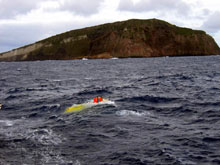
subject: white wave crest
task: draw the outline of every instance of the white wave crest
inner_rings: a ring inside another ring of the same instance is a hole
[[[44,145],[49,145],[54,144],[52,145],[57,145],[61,143],[62,143],[63,139],[59,136],[54,133],[51,129],[35,129],[37,130],[33,130],[29,131],[28,136],[27,135],[26,139],[29,139],[39,142]]]
[[[128,110],[120,110],[122,111],[117,111],[116,114],[120,116],[135,116],[139,117],[147,115],[147,113],[143,112],[139,112]]]
[[[4,126],[13,126],[14,124],[14,122],[9,120],[0,120],[0,124]]]

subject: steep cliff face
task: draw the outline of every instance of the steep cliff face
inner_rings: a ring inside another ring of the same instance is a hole
[[[175,26],[163,21],[155,19],[149,20],[131,20],[101,25],[83,29],[70,31],[59,35],[54,36],[31,45],[16,49],[9,52],[0,54],[0,61],[44,60],[73,59],[79,59],[84,57],[89,58],[100,58],[123,57],[123,58],[130,57],[149,57],[172,56],[181,56],[204,55],[215,55],[220,54],[220,50],[214,39],[203,31],[189,29]]]

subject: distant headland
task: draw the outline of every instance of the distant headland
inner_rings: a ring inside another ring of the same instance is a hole
[[[126,21],[111,23],[75,30],[70,31],[39,41],[35,43],[0,54],[0,61],[24,61],[47,60],[67,60],[87,58],[87,59],[108,58],[148,57],[179,56],[185,56],[218,55],[220,54],[220,49],[212,37],[205,32],[200,30],[193,30],[188,28],[178,27],[162,20],[154,19],[142,20],[132,19]]]

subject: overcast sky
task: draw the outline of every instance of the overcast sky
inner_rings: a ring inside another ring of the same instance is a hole
[[[214,38],[220,47],[220,1],[214,0],[30,0],[0,0],[0,52],[2,52],[26,45],[51,36],[57,34],[71,30],[105,23],[125,20],[134,18],[139,19],[148,19],[155,18],[164,20],[176,25],[196,29],[204,30]]]

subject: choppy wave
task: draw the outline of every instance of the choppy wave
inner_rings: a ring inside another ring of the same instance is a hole
[[[53,130],[49,129],[36,129],[34,130],[27,130],[27,132],[26,139],[29,140],[29,139],[44,145],[57,145],[63,142],[65,140],[63,139],[59,136],[54,133]]]
[[[93,90],[90,89],[88,90],[89,89],[81,91],[77,94],[80,95],[93,95],[91,96],[100,95],[107,94],[111,94],[111,92],[109,90],[105,89],[93,89],[92,87]]]
[[[143,112],[139,112],[128,110],[119,110],[121,111],[117,111],[116,114],[120,116],[126,116],[124,117],[129,116],[135,116],[139,117],[144,116],[150,113]]]
[[[184,165],[205,164],[220,165],[220,117],[219,113],[220,101],[220,89],[219,85],[220,79],[220,56],[204,57],[157,58],[143,59],[92,60],[85,61],[80,60],[70,61],[48,61],[9,63],[0,63],[0,102],[3,106],[0,112],[0,164],[70,164],[77,165],[94,164],[98,165],[109,164],[119,165],[150,164],[180,164]],[[83,103],[87,104],[88,110],[64,115],[65,109],[70,106]],[[106,104],[99,103],[98,105],[90,102],[93,98],[99,96],[113,100]]]
[[[119,101],[130,102],[145,102],[158,103],[162,103],[160,102],[165,103],[175,101],[179,98],[162,97],[160,96],[153,96],[145,95],[143,96],[137,96],[129,98],[124,98],[119,100]]]
[[[14,124],[14,122],[9,120],[0,120],[1,127],[2,126],[13,126]]]

